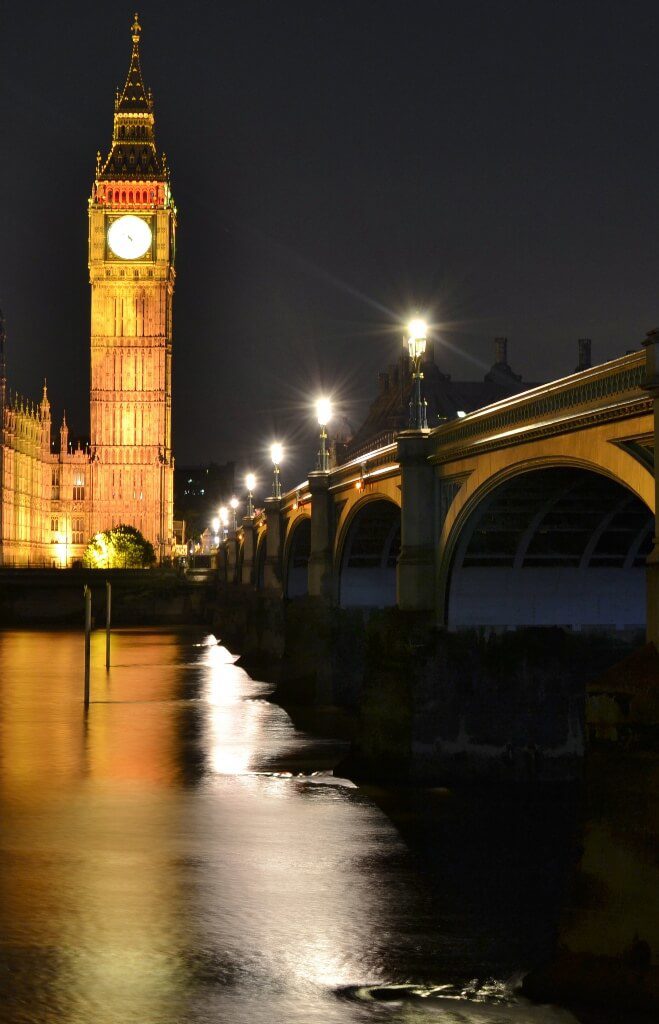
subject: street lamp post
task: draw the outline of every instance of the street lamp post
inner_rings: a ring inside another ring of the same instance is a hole
[[[332,416],[332,410],[331,401],[325,397],[320,397],[316,403],[316,410],[317,420],[320,427],[320,449],[318,455],[318,470],[325,472],[329,472],[329,457],[327,447],[327,433],[326,428]]]
[[[281,498],[280,466],[283,450],[281,443],[272,443],[270,450],[271,457],[273,464],[273,497],[277,499]]]
[[[256,478],[254,474],[250,472],[245,476],[245,484],[248,492],[247,509],[247,516],[251,518],[254,516],[253,495],[253,491],[256,482]]]
[[[232,528],[234,535],[237,530],[237,510],[239,506],[239,501],[234,495],[230,500],[229,504],[231,508],[232,512]]]
[[[219,542],[219,537],[220,519],[217,515],[213,519],[211,524],[213,532],[213,541],[216,547],[218,546]]]
[[[413,386],[412,395],[409,406],[409,428],[414,429],[427,429],[427,403],[422,399],[421,390],[421,383],[423,376],[421,369],[421,360],[426,349],[427,331],[426,323],[420,319],[414,319],[408,324],[406,342],[413,365]]]
[[[220,520],[222,540],[226,538],[228,531],[228,527],[229,515],[228,510],[226,506],[221,506],[219,510],[219,518]]]

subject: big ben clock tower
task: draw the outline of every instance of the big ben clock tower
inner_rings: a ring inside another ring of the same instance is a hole
[[[123,523],[136,526],[153,545],[160,560],[170,552],[173,529],[173,460],[171,446],[171,390],[172,302],[175,278],[174,255],[176,216],[165,155],[156,152],[153,99],[143,82],[139,51],[141,28],[136,14],[132,28],[132,52],[126,84],[116,93],[112,145],[105,161],[98,155],[96,176],[89,204],[89,264],[91,291],[91,490],[92,533]]]

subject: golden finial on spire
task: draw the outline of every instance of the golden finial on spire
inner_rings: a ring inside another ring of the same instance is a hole
[[[134,21],[131,27],[132,33],[132,39],[135,44],[139,42],[140,38],[141,27],[139,23],[139,17],[137,12],[135,12]]]

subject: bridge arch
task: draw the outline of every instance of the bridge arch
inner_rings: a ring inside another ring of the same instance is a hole
[[[338,602],[341,607],[388,607],[396,604],[396,563],[400,551],[401,515],[399,504],[390,497],[376,492],[365,496],[353,505],[345,519],[337,540],[335,560],[335,577],[338,587]]]
[[[284,596],[291,599],[308,595],[308,565],[311,547],[311,517],[307,512],[297,516],[290,522],[286,537],[283,561],[284,570],[283,574]]]
[[[613,473],[580,458],[530,460],[500,471],[464,496],[460,508],[446,525],[438,587],[445,621],[450,627],[486,626],[508,628],[525,625],[551,625],[612,630],[642,628],[645,622],[645,559],[652,543],[653,514],[643,488],[632,486]]]

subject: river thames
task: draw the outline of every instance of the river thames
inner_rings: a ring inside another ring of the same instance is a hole
[[[92,637],[92,704],[83,712],[83,638],[71,632],[9,631],[0,633],[1,986],[0,1021],[46,1024],[196,1024],[206,1022],[308,1024],[439,1021],[449,1024],[568,1024],[578,1019],[565,1009],[531,1006],[513,992],[521,972],[550,948],[555,921],[550,918],[566,873],[549,811],[533,823],[499,821],[511,812],[463,802],[444,791],[402,795],[362,789],[332,773],[346,748],[296,730],[286,712],[268,699],[272,687],[252,680],[215,638],[195,631],[117,631],[112,638],[112,669],[104,671],[104,634]]]

